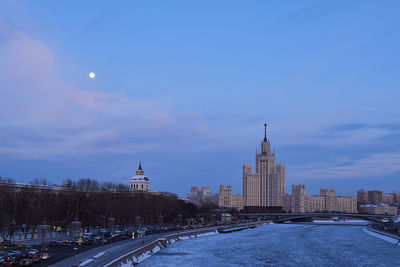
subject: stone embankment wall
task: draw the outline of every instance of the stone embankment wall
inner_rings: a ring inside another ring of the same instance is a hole
[[[397,246],[400,246],[400,236],[372,228],[371,226],[365,226],[363,229],[364,232],[370,235],[383,240],[391,243]]]
[[[189,239],[212,234],[218,233],[216,229],[204,229],[198,230],[188,231],[170,234],[157,239],[146,243],[138,248],[132,250],[124,254],[104,265],[106,267],[121,267],[134,266],[138,264],[148,258],[162,249],[167,247],[168,245],[178,241]]]

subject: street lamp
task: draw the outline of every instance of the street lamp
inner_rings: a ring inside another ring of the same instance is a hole
[[[77,239],[79,237],[79,233],[81,229],[81,221],[79,221],[77,216],[75,216],[75,218],[71,223],[71,228],[73,235],[74,238]],[[75,252],[75,257],[78,249],[76,241],[78,240],[74,240],[74,246],[73,248]]]
[[[42,252],[44,248],[44,243],[46,234],[50,227],[47,223],[45,218],[44,218],[41,223],[41,224],[37,226],[38,232],[40,234],[42,241]]]

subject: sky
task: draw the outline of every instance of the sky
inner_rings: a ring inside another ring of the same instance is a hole
[[[242,167],[244,162],[255,162],[255,154],[263,138],[263,123],[268,123],[268,137],[279,161],[287,165],[287,192],[291,193],[291,184],[306,184],[309,194],[318,194],[320,188],[336,188],[339,195],[355,195],[358,189],[377,189],[385,192],[400,191],[400,34],[400,2],[396,0],[368,1],[336,1],[310,0],[296,1],[86,1],[0,0],[0,175],[24,183],[40,177],[59,185],[65,179],[92,178],[101,181],[128,183],[141,161],[146,176],[150,178],[152,190],[169,191],[185,197],[192,185],[209,186],[216,193],[220,184],[232,184],[234,193],[242,193]],[[88,77],[89,72],[96,72],[95,80]]]

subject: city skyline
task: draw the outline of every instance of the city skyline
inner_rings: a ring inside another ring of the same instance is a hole
[[[123,2],[86,3],[35,1],[0,1],[0,98],[2,102],[0,141],[0,176],[13,178],[18,182],[28,182],[38,176],[58,185],[66,178],[90,178],[128,184],[140,161],[151,180],[152,190],[177,192],[183,198],[192,184],[207,185],[216,193],[220,184],[232,184],[233,193],[242,193],[242,164],[254,158],[254,149],[263,138],[263,122],[268,122],[268,136],[286,167],[286,192],[294,184],[306,184],[309,193],[318,195],[320,188],[335,188],[340,195],[355,195],[359,189],[377,189],[384,192],[399,191],[400,159],[400,121],[398,68],[400,39],[397,33],[399,1],[389,1],[384,5],[370,1],[333,2],[311,1],[293,1],[289,4],[256,2],[243,4],[223,1],[206,5],[172,2],[159,4]]]

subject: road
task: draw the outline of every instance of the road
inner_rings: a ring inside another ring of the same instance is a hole
[[[96,255],[102,252],[105,252],[105,255],[100,258],[96,260],[91,264],[86,266],[99,266],[116,257],[127,251],[128,251],[141,245],[143,240],[134,240],[128,239],[130,240],[125,240],[103,246],[100,246],[80,253],[75,256],[66,258],[66,259],[50,264],[50,266],[59,267],[70,267],[73,265],[77,265],[82,262],[88,259],[92,259]],[[150,235],[145,237],[145,242],[148,242],[158,238],[163,234],[156,234]],[[70,250],[72,248],[66,248]]]

